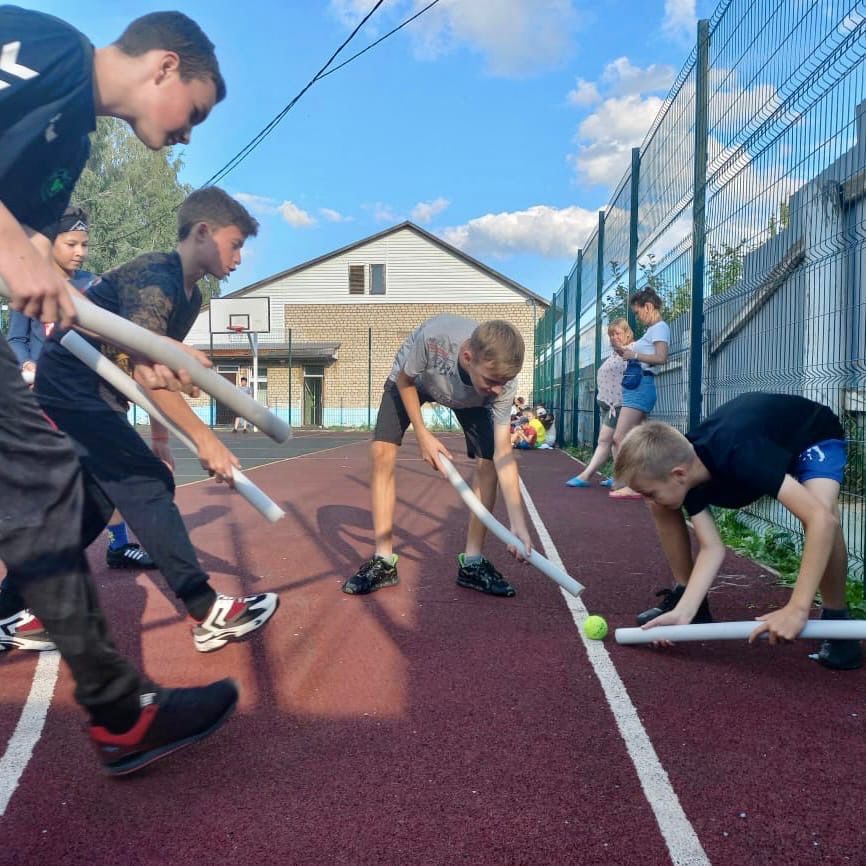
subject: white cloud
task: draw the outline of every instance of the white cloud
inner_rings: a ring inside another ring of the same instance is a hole
[[[630,166],[632,148],[640,145],[663,103],[661,98],[654,96],[643,98],[637,95],[629,95],[624,97],[607,99],[580,124],[576,138],[579,144],[577,153],[569,155],[568,159],[574,166],[580,180],[588,183],[614,186]]]
[[[233,197],[242,203],[251,211],[260,215],[269,215],[277,213],[277,204],[275,200],[265,196],[242,192],[232,193]]]
[[[671,66],[663,64],[652,64],[645,68],[634,66],[627,57],[622,56],[607,64],[602,74],[602,80],[609,86],[611,95],[620,96],[643,94],[661,91],[667,92],[674,81],[676,76],[676,70]]]
[[[668,38],[679,43],[693,43],[696,38],[697,17],[696,12],[696,0],[665,0],[664,17],[661,27],[663,34]]]
[[[571,51],[574,31],[579,22],[576,0],[447,0],[441,1],[408,27],[417,59],[432,60],[465,45],[484,56],[488,73],[505,76],[522,75],[555,65],[563,60]],[[370,35],[394,26],[427,5],[427,0],[392,0],[373,16],[367,26]],[[345,27],[354,27],[371,7],[371,0],[330,0],[330,10]]]
[[[601,97],[596,85],[579,77],[574,88],[567,95],[567,100],[569,104],[581,107],[588,107],[600,101]]]
[[[395,223],[400,221],[400,217],[390,204],[378,202],[370,204],[361,204],[362,209],[369,213],[376,222],[385,223]]]
[[[597,212],[578,207],[556,208],[539,204],[522,211],[487,214],[459,226],[447,228],[440,235],[448,242],[470,254],[491,256],[500,258],[519,253],[531,253],[550,258],[573,258],[589,233],[596,227],[598,220]]]
[[[443,197],[438,197],[430,202],[420,202],[411,210],[411,219],[416,222],[421,223],[428,223],[437,215],[445,210],[450,204],[449,200]]]
[[[335,210],[328,208],[323,207],[319,208],[319,212],[327,221],[335,223],[348,222],[353,221],[353,217],[344,215]]]
[[[289,200],[286,200],[279,205],[277,209],[287,223],[292,226],[298,228],[312,227],[317,224],[315,218]]]

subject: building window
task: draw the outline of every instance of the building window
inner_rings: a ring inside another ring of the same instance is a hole
[[[386,293],[385,268],[385,264],[370,264],[370,295],[383,295]]]
[[[365,265],[349,265],[349,294],[358,294],[363,295],[365,292]]]

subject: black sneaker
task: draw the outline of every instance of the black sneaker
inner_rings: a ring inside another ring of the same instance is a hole
[[[222,726],[234,710],[238,699],[238,688],[232,679],[223,679],[207,686],[195,688],[164,689],[140,695],[141,713],[135,725],[125,733],[115,734],[100,726],[90,726],[89,735],[103,763],[105,772],[110,775],[122,775],[134,772],[182,748],[205,738]]]
[[[397,556],[392,565],[381,557],[375,556],[363,564],[358,571],[343,584],[342,591],[348,594],[367,594],[398,583],[399,579],[396,567]]]
[[[482,558],[478,563],[464,564],[464,554],[458,554],[459,570],[456,580],[457,584],[463,587],[474,589],[492,595],[502,597],[511,597],[515,596],[515,590],[486,558]]]
[[[108,548],[106,552],[106,562],[109,567],[115,569],[130,569],[134,570],[155,569],[157,566],[153,559],[141,548],[139,544],[130,542],[115,550]]]
[[[818,652],[809,655],[810,659],[819,663],[827,668],[837,670],[853,670],[861,668],[863,664],[863,655],[860,641],[851,639],[824,640]]]
[[[673,610],[679,602],[685,590],[684,586],[678,585],[673,589],[663,589],[657,592],[656,596],[662,599],[657,606],[644,611],[637,616],[637,624],[641,626],[663,614]],[[710,611],[707,598],[704,598],[691,622],[695,624],[710,623],[714,621]]]

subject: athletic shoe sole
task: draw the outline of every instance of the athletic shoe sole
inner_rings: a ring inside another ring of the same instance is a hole
[[[136,772],[182,749],[208,737],[225,724],[236,708],[238,696],[236,692],[235,699],[221,716],[208,728],[182,740],[171,743],[159,748],[133,756],[127,760],[114,765],[103,765],[104,774],[111,776],[123,776]]]
[[[472,582],[466,581],[458,577],[455,582],[462,587],[472,589],[491,596],[507,598],[513,597],[516,595],[516,591],[512,587],[510,591],[500,592],[488,590]]]
[[[16,636],[11,638],[4,638],[0,643],[0,651],[16,648],[27,651],[51,651],[56,649],[56,645],[48,639],[30,639],[26,637],[20,638]]]
[[[272,607],[267,607],[253,619],[241,626],[230,627],[215,633],[211,633],[203,637],[193,635],[196,650],[203,653],[213,652],[222,648],[231,643],[243,641],[248,635],[265,625],[276,611],[280,603],[279,596],[275,594],[275,600]]]
[[[343,592],[350,595],[361,595],[370,594],[384,588],[385,588],[399,584],[399,577],[395,577],[392,579],[387,579],[380,581],[373,585],[369,589],[362,591],[358,591],[351,588],[347,588],[347,584],[342,587]]]

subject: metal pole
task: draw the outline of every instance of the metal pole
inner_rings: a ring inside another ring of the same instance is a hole
[[[698,22],[697,37],[695,112],[695,148],[692,251],[693,255],[690,340],[689,353],[689,395],[688,426],[691,430],[700,423],[702,397],[703,309],[706,224],[705,218],[708,129],[708,68],[709,46],[709,20],[703,19]]]
[[[371,415],[372,409],[372,329],[370,326],[368,329],[368,380],[367,411],[367,428],[371,430],[372,424],[372,417]]]
[[[576,445],[578,441],[578,429],[580,398],[580,392],[579,388],[580,382],[580,324],[582,301],[582,265],[583,251],[579,250],[577,256],[577,277],[575,289],[575,323],[574,346],[574,366],[572,404],[571,444]]]
[[[604,241],[605,215],[604,211],[599,211],[598,218],[597,267],[595,329],[594,377],[596,376],[601,364],[602,314],[602,299],[603,295],[605,266],[604,261]],[[600,433],[601,419],[597,399],[594,403],[593,430],[593,449],[597,444]]]
[[[566,346],[566,335],[568,323],[569,297],[569,279],[567,275],[564,279],[563,292],[563,315],[561,345],[560,368],[559,400],[555,417],[559,422],[556,428],[557,436],[556,444],[561,447],[564,441],[563,432],[564,428],[563,421],[564,405]]]
[[[210,400],[210,409],[209,414],[210,428],[213,429],[215,425],[215,400],[211,395]],[[211,332],[209,336],[210,342],[209,357],[213,366],[214,353],[213,346],[213,333]]]
[[[639,214],[639,187],[641,154],[640,147],[632,148],[630,199],[630,225],[629,248],[628,298],[633,296],[637,288],[638,246],[639,240],[638,234]],[[635,333],[636,325],[636,317],[627,300],[626,305],[626,315],[631,329]]]
[[[292,382],[293,374],[292,351],[292,330],[290,327],[288,330],[288,423],[291,428],[292,422]]]

